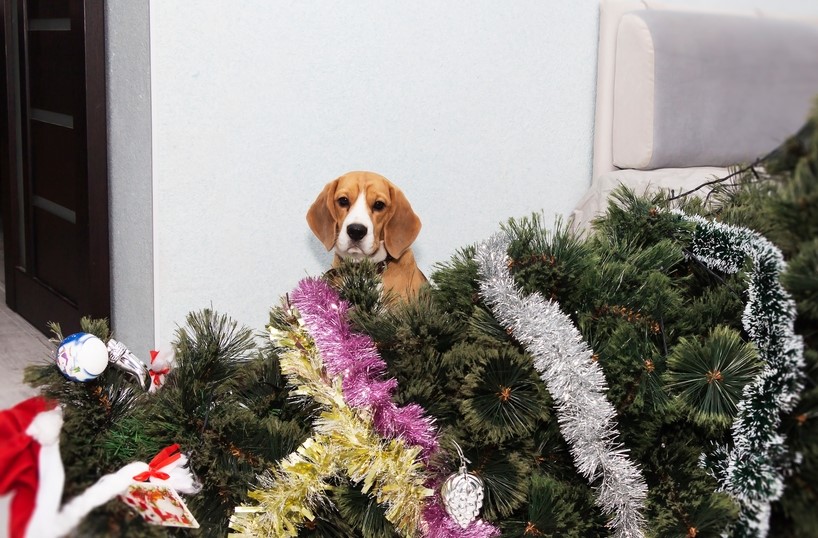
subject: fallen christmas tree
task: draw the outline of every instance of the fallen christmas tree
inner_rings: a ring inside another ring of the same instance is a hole
[[[433,272],[431,287],[409,304],[391,308],[379,294],[377,270],[367,264],[345,265],[333,274],[322,303],[302,290],[273,309],[265,344],[256,344],[252,332],[211,311],[191,314],[175,340],[176,366],[156,393],[146,394],[123,372],[111,369],[86,384],[68,381],[52,364],[30,369],[27,378],[65,406],[62,448],[68,499],[100,476],[134,460],[147,460],[164,446],[179,442],[203,488],[187,500],[202,528],[197,531],[148,526],[120,501],[110,502],[87,517],[79,532],[88,536],[224,535],[232,529],[250,534],[347,537],[454,536],[439,501],[441,483],[464,467],[484,485],[480,520],[460,529],[463,536],[610,536],[759,536],[810,537],[818,535],[818,492],[818,391],[813,381],[818,363],[818,139],[813,122],[759,166],[746,168],[704,198],[641,197],[621,188],[586,239],[558,223],[549,230],[538,215],[509,221],[494,239],[463,249]],[[350,376],[348,370],[363,345],[379,377]],[[304,488],[267,518],[285,479]],[[86,324],[86,329],[108,340],[105,324]],[[273,519],[287,531],[273,531]]]

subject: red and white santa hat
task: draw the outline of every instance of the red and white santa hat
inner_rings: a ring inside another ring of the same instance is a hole
[[[9,538],[25,538],[35,511],[58,509],[63,488],[64,476],[58,443],[62,422],[62,415],[59,407],[41,397],[35,397],[24,401],[7,410],[0,411],[0,461],[0,494],[12,494],[9,519]],[[42,485],[43,479],[47,479],[47,483]]]

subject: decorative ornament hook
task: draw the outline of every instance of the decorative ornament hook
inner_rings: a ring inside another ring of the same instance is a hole
[[[461,463],[459,468],[461,472],[467,472],[467,464],[471,463],[471,461],[465,457],[464,453],[461,447],[456,441],[452,440],[452,442],[456,449]]]

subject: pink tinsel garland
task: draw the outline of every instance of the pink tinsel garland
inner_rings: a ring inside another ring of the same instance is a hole
[[[422,407],[416,404],[398,407],[390,399],[398,383],[394,378],[382,379],[388,367],[381,358],[373,341],[368,335],[353,332],[348,322],[349,303],[340,299],[339,295],[322,280],[308,278],[302,280],[289,297],[298,310],[320,354],[328,375],[341,377],[343,394],[349,406],[360,408],[369,408],[372,412],[374,429],[385,438],[402,438],[409,444],[421,447],[423,459],[427,460],[438,448],[437,434],[431,417],[426,416]],[[478,519],[463,530],[451,519],[437,499],[430,499],[423,511],[425,533],[428,538],[489,538],[499,535],[499,529]]]
[[[347,315],[350,305],[341,299],[335,291],[322,281],[308,278],[301,281],[291,295],[291,301],[297,308],[320,354],[328,375],[341,376],[343,393],[349,406],[359,408],[366,407],[372,409],[374,429],[386,438],[402,438],[409,444],[422,447],[425,460],[439,447],[432,418],[424,415],[424,410],[415,404],[398,408],[392,401],[392,394],[398,385],[395,379],[380,379],[387,370],[386,363],[381,359],[374,343],[368,335],[353,332],[347,320]]]
[[[464,529],[459,526],[446,512],[441,503],[435,500],[431,500],[423,509],[423,517],[427,527],[425,538],[492,538],[500,535],[500,530],[488,523],[479,519],[472,522]]]

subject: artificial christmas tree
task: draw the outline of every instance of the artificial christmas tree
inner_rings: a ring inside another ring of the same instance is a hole
[[[192,314],[175,340],[176,365],[153,394],[146,393],[124,372],[110,369],[84,384],[66,380],[52,364],[30,371],[31,379],[66,407],[62,449],[68,485],[76,489],[129,461],[147,458],[171,442],[191,447],[190,463],[204,488],[186,500],[203,529],[176,531],[145,525],[121,502],[111,502],[85,520],[86,534],[156,535],[174,533],[222,535],[232,530],[252,534],[314,536],[457,536],[544,536],[808,537],[818,534],[815,485],[818,481],[818,393],[813,380],[818,368],[818,141],[814,117],[807,127],[759,166],[744,168],[704,197],[639,196],[620,188],[588,236],[580,237],[559,221],[549,229],[539,215],[508,221],[494,239],[461,249],[430,276],[433,285],[403,305],[381,296],[377,268],[368,263],[342,264],[322,281],[308,280],[271,312],[269,328],[258,345],[249,331],[210,311]],[[440,492],[449,477],[462,476],[465,460],[469,488],[483,483],[478,521],[467,520],[479,496],[473,488],[463,492],[464,511],[449,515]]]

